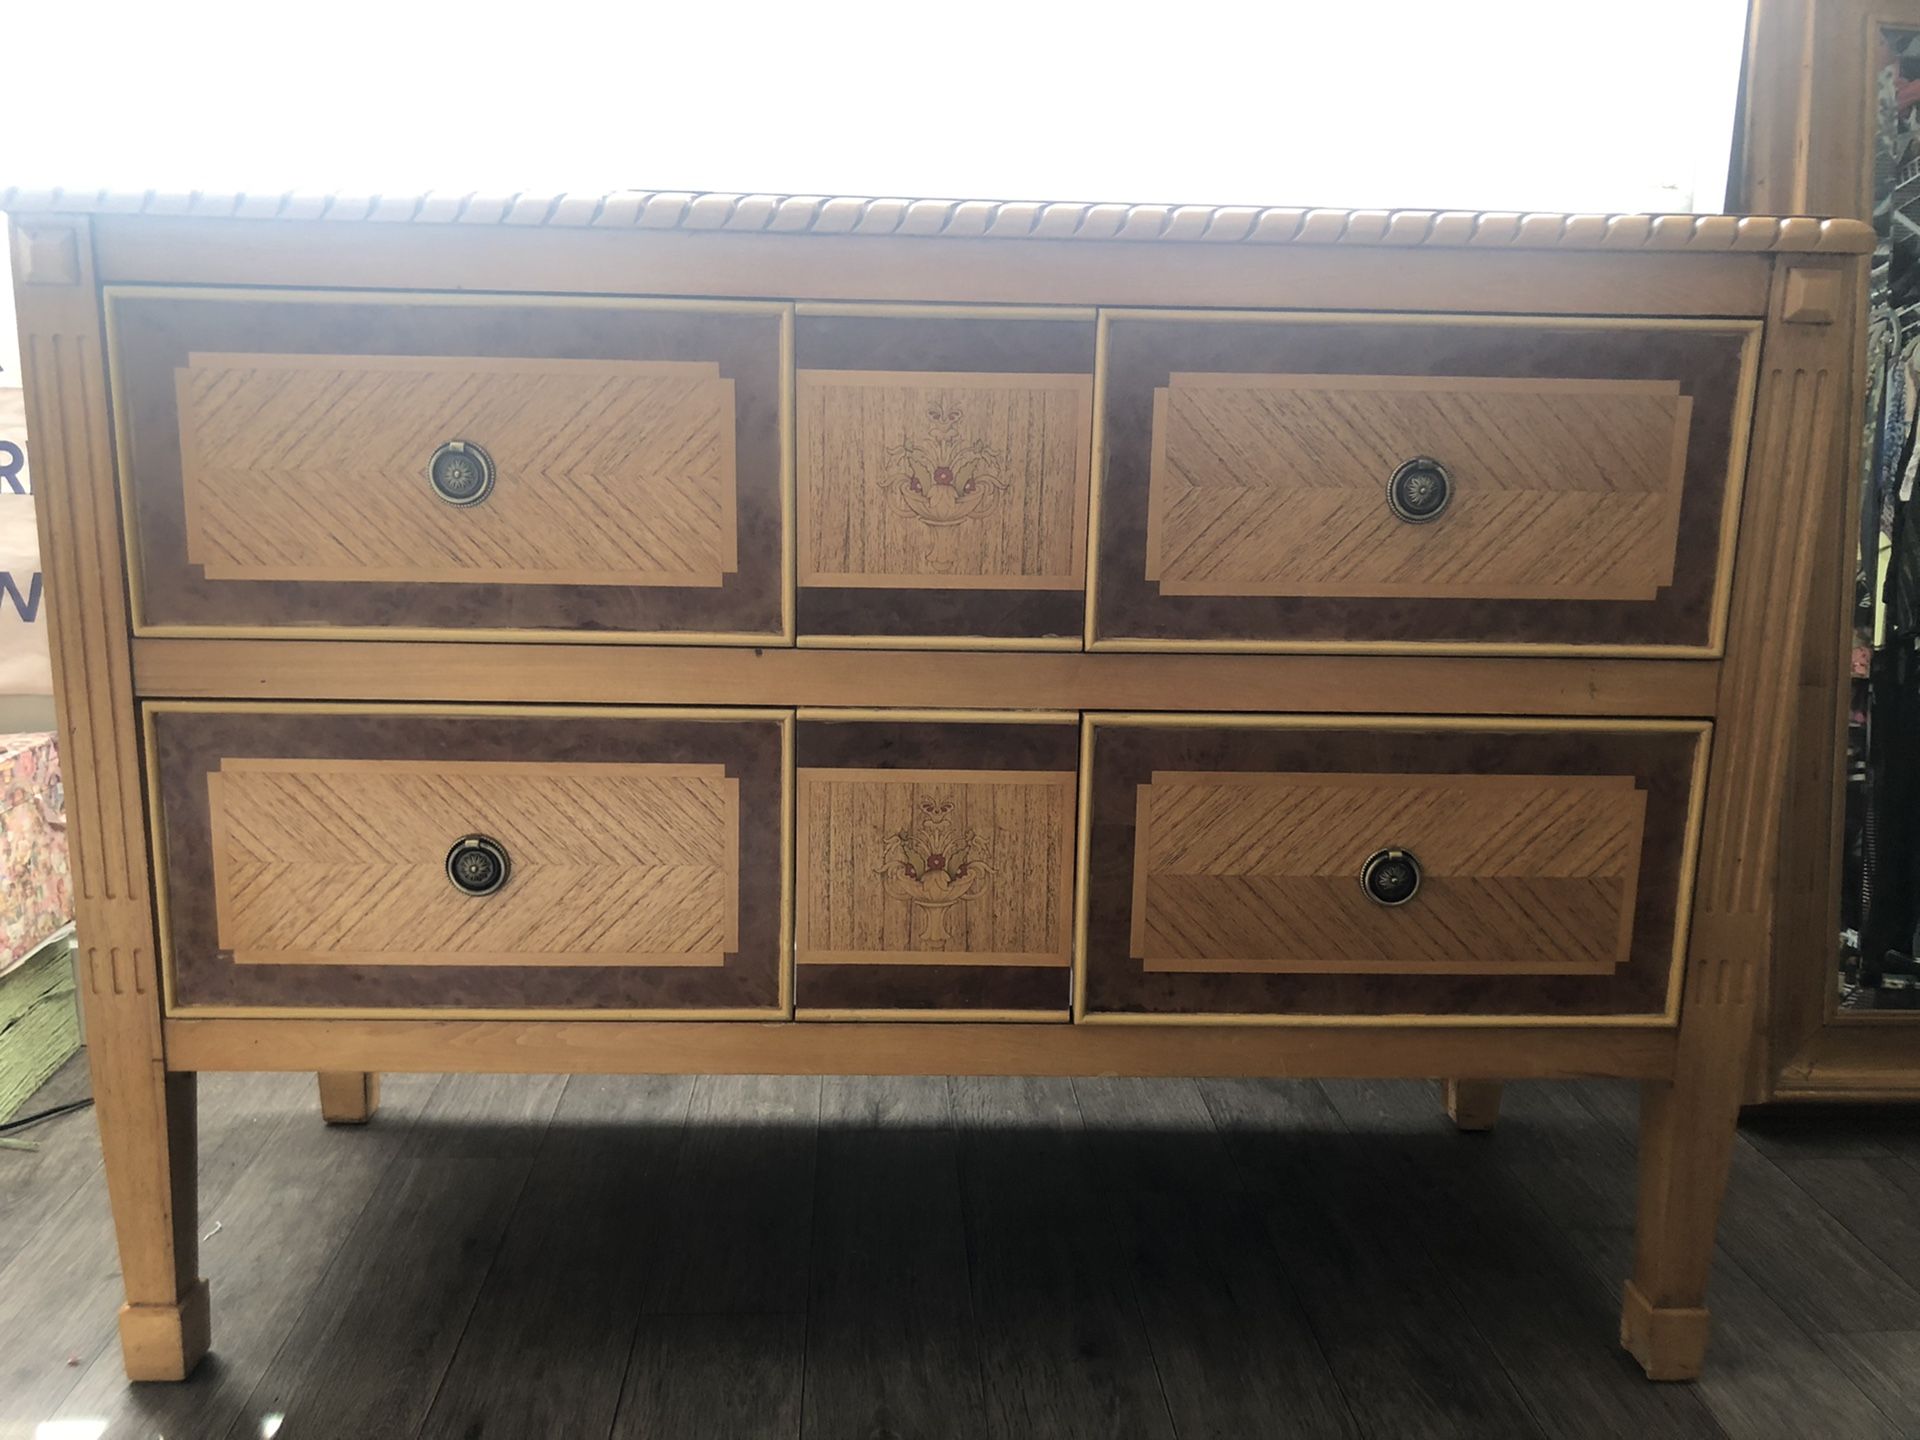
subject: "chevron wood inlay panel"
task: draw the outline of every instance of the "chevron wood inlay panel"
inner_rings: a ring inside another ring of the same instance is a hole
[[[1101,318],[1101,385],[1087,641],[1092,648],[1568,650],[1715,655],[1723,641],[1758,356],[1758,328],[1746,322],[1457,317],[1107,310]],[[1424,458],[1446,471],[1448,502],[1416,516],[1393,483],[1402,466]]]
[[[734,385],[710,362],[235,354],[195,354],[177,372],[188,557],[211,580],[399,581],[716,587],[737,567]],[[494,461],[498,479],[483,503],[459,507],[443,501],[427,482],[428,461],[438,446],[452,439],[478,443]]]
[[[229,758],[207,777],[219,946],[238,964],[358,964],[719,966],[738,945],[740,786],[720,765]],[[493,895],[473,897],[453,887],[445,871],[446,852],[461,836],[478,832],[498,840],[512,861],[508,882]]]
[[[1217,973],[1603,974],[1626,962],[1631,945],[1647,794],[1628,776],[1282,774],[1158,772],[1138,790],[1131,954],[1150,971]],[[1407,904],[1386,907],[1368,898],[1358,879],[1369,855],[1386,848],[1410,851],[1423,867],[1419,890]]]
[[[1154,391],[1146,575],[1167,595],[1447,597],[1582,600],[1650,600],[1673,579],[1692,402],[1674,381],[1637,381],[1176,373]],[[1385,502],[1386,482],[1400,464],[1419,455],[1438,459],[1453,476],[1453,499],[1437,520],[1415,525],[1397,518]]]
[[[834,587],[1077,590],[1084,584],[1093,384],[1091,375],[802,370],[797,375],[797,456],[801,585]]]
[[[800,768],[796,773],[796,956],[801,965],[1068,967],[1071,955],[1076,775],[1072,772],[829,768]]]

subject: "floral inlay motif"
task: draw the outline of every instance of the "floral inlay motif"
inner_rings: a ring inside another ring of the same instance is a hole
[[[908,438],[885,453],[892,470],[878,482],[898,512],[934,527],[958,526],[991,512],[1002,495],[1005,457],[983,439],[963,434],[963,409],[960,405],[936,401],[925,408],[928,428],[920,439]]]
[[[910,828],[881,837],[883,863],[878,869],[887,895],[912,904],[919,922],[917,938],[922,944],[939,945],[948,942],[947,912],[956,905],[978,898],[991,878],[990,841],[974,829],[956,833],[955,798],[949,793],[935,792],[916,795],[914,820]]]

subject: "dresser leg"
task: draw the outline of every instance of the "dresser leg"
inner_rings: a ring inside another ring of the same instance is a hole
[[[369,1122],[378,1107],[380,1078],[377,1073],[357,1072],[317,1072],[321,1109],[325,1122],[330,1125],[363,1125]]]
[[[198,1276],[196,1076],[190,1073],[160,1074],[155,1066],[120,1075],[112,1058],[90,1044],[99,1128],[126,1296],[118,1316],[125,1371],[131,1380],[183,1380],[210,1348],[209,1286]]]
[[[81,995],[98,1128],[124,1286],[119,1322],[126,1374],[134,1380],[183,1380],[209,1347],[208,1287],[198,1275],[196,1076],[167,1070],[147,824],[138,781],[143,769],[129,646],[130,633],[110,429],[100,292],[94,280],[91,227],[84,218],[64,217],[13,224],[13,266],[29,425],[34,438],[34,484],[68,823]]]
[[[1710,1330],[1705,1294],[1738,1117],[1745,1050],[1754,1019],[1751,1004],[1691,1007],[1682,1027],[1674,1080],[1642,1083],[1636,1252],[1633,1275],[1625,1286],[1620,1339],[1653,1380],[1687,1380],[1699,1375]]]
[[[1443,1096],[1446,1112],[1458,1130],[1465,1132],[1483,1132],[1491,1130],[1498,1120],[1502,1091],[1501,1082],[1485,1080],[1448,1079],[1442,1082]]]

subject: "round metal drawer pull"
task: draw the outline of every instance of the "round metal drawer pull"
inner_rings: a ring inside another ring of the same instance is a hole
[[[1394,472],[1387,485],[1387,503],[1395,517],[1407,523],[1421,524],[1435,520],[1445,511],[1451,499],[1454,484],[1450,473],[1439,461],[1425,456],[1418,456],[1401,464]]]
[[[1370,899],[1384,906],[1398,906],[1412,900],[1420,888],[1422,872],[1419,862],[1411,852],[1398,849],[1382,849],[1370,856],[1363,865],[1360,875],[1361,885]]]
[[[447,854],[445,866],[448,878],[455,887],[467,895],[482,897],[495,893],[505,885],[512,870],[507,852],[499,842],[485,835],[475,834],[463,837],[454,844]]]
[[[428,478],[436,494],[446,502],[458,506],[471,506],[484,501],[493,489],[496,467],[487,452],[475,443],[456,439],[444,444],[434,451],[428,466]]]

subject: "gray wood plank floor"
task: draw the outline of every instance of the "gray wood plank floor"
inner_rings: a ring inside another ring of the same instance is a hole
[[[323,1127],[311,1076],[210,1076],[202,1079],[203,1268],[213,1284],[217,1352],[186,1385],[128,1387],[113,1334],[118,1283],[93,1120],[85,1111],[35,1128],[38,1152],[0,1151],[0,1440],[412,1440],[762,1440],[964,1440],[1532,1437],[1920,1440],[1920,1110],[1822,1109],[1749,1117],[1738,1149],[1711,1299],[1717,1324],[1708,1377],[1695,1386],[1649,1386],[1612,1342],[1620,1281],[1630,1260],[1634,1094],[1616,1083],[1514,1085],[1493,1135],[1454,1134],[1432,1085],[1356,1082],[386,1077],[379,1118],[363,1131]],[[31,1103],[38,1109],[87,1090],[76,1060]]]

